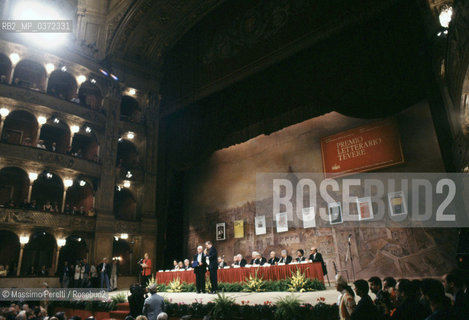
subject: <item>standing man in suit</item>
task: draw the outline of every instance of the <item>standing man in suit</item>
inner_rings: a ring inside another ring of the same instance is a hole
[[[217,259],[218,257],[216,248],[213,245],[211,241],[208,241],[204,244],[206,245],[207,253],[207,262],[210,274],[210,279],[211,283],[212,291],[211,293],[215,293],[218,291],[217,276],[218,266]]]
[[[101,283],[101,288],[103,288],[105,284],[107,289],[109,292],[110,290],[110,281],[111,267],[109,263],[108,265],[108,260],[105,256],[102,263],[98,265],[98,270],[100,274]]]
[[[311,255],[309,256],[309,260],[311,260],[313,262],[320,262],[322,267],[324,277],[326,274],[327,276],[327,269],[324,262],[322,255],[318,252],[317,248],[313,247],[311,249]]]
[[[205,280],[206,266],[207,268],[206,261],[206,257],[204,253],[203,254],[203,249],[202,245],[197,247],[197,252],[194,256],[194,258],[192,264],[193,269],[194,267],[194,272],[196,276],[196,289],[197,293],[205,293]]]
[[[145,300],[142,312],[142,314],[146,316],[148,320],[157,320],[158,315],[162,312],[164,311],[164,301],[163,297],[162,297],[157,294],[156,295],[157,289],[156,284],[151,284],[148,289],[151,295],[147,298]]]

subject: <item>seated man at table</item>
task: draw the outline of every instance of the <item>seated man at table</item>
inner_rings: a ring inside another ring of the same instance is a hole
[[[263,257],[262,257],[260,253],[256,251],[255,250],[252,254],[252,258],[253,258],[251,261],[251,265],[261,265],[261,266],[265,264],[267,260]]]
[[[304,256],[304,250],[302,249],[298,249],[297,251],[297,255],[296,262],[298,262],[298,263],[306,261],[306,258]]]
[[[218,260],[218,269],[222,269],[228,265],[225,263],[223,258],[219,256],[217,262]]]
[[[234,263],[232,265],[233,267],[237,266],[242,267],[246,267],[244,266],[248,263],[247,262],[240,253],[234,257]]]
[[[184,270],[192,270],[190,263],[190,260],[189,259],[185,259],[184,262]]]
[[[290,264],[292,261],[292,257],[288,255],[287,250],[285,250],[285,249],[281,251],[281,256],[278,262],[278,264]]]
[[[277,264],[279,260],[280,259],[276,257],[276,255],[275,251],[271,251],[270,254],[270,259],[268,260],[268,264],[273,265],[277,265]]]

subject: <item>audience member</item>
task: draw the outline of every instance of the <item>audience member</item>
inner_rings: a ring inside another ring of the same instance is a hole
[[[375,294],[376,298],[375,297],[374,304],[376,305],[378,312],[383,319],[390,319],[390,312],[393,308],[391,301],[390,294],[386,291],[382,290],[382,280],[378,277],[372,277],[368,280],[371,292]]]
[[[451,301],[445,294],[445,290],[443,284],[439,281],[435,279],[423,279],[421,286],[421,290],[424,297],[429,303],[432,311],[432,314],[427,317],[426,320],[446,320],[457,319],[451,312]],[[414,315],[417,315],[416,310],[415,313]]]
[[[153,284],[148,287],[148,289],[150,293],[150,297],[146,298],[145,300],[142,312],[143,316],[144,314],[148,319],[149,320],[157,320],[157,316],[162,312],[164,311],[164,299],[155,292],[157,292],[157,288],[156,284]]]
[[[355,307],[352,312],[351,317],[352,320],[378,320],[378,313],[377,309],[368,293],[369,293],[369,286],[367,281],[363,280],[356,280],[354,283],[355,288],[355,292],[360,298],[360,300]]]
[[[352,312],[356,305],[354,297],[355,295],[353,291],[346,281],[341,275],[336,275],[336,290],[341,293],[338,298],[339,316],[341,320],[350,320]]]
[[[443,281],[444,287],[446,292],[452,295],[453,299],[453,312],[457,317],[457,319],[469,319],[469,297],[464,291],[464,284],[463,280],[462,273],[456,270],[447,274],[443,277]]]

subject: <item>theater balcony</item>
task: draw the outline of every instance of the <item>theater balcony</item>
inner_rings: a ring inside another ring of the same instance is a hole
[[[59,170],[65,170],[69,171],[72,170],[76,173],[92,177],[99,177],[101,172],[101,166],[99,163],[68,155],[28,146],[10,144],[4,142],[0,142],[0,153],[4,159],[5,158],[16,163],[21,162],[25,164],[32,165],[36,164],[39,167],[47,167]]]
[[[51,112],[58,112],[79,117],[88,122],[100,127],[103,127],[107,117],[101,112],[92,109],[82,105],[65,100],[43,92],[17,86],[5,84],[0,84],[0,103],[3,105],[8,105],[13,106],[19,104],[26,107],[32,107],[37,109],[40,105],[49,108]]]

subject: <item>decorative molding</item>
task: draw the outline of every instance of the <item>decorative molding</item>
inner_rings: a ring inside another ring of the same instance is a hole
[[[73,216],[61,214],[56,214],[29,210],[13,209],[4,209],[0,209],[0,225],[17,225],[26,224],[30,227],[64,228],[70,231],[79,231],[90,232],[95,230],[96,219],[92,217]]]

